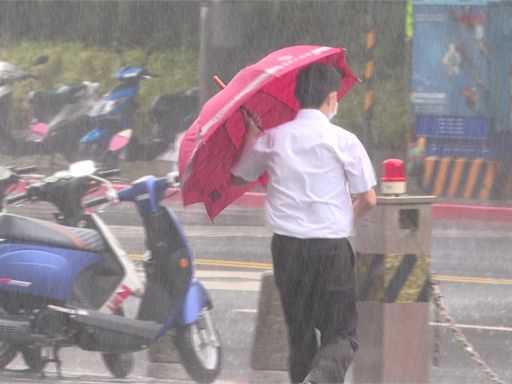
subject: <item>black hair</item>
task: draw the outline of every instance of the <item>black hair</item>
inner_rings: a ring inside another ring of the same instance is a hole
[[[303,108],[316,108],[320,107],[330,93],[339,90],[341,82],[341,76],[335,68],[327,64],[321,63],[314,63],[302,69],[298,74],[296,80],[295,95],[302,109]]]

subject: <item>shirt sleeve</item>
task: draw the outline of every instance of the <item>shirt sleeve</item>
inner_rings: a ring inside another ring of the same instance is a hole
[[[258,179],[261,174],[266,170],[263,157],[264,135],[264,133],[256,138],[253,142],[246,146],[240,157],[231,170],[232,174],[250,182]]]
[[[376,185],[376,178],[374,169],[369,157],[364,147],[357,137],[353,136],[353,141],[350,142],[347,152],[347,158],[344,164],[344,168],[347,179],[349,190],[351,194],[357,194],[367,192],[368,190]]]

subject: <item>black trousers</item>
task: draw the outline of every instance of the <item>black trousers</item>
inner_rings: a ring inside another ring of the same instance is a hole
[[[345,375],[357,349],[357,312],[355,295],[354,254],[347,239],[301,239],[274,234],[271,246],[276,282],[280,295],[288,329],[290,352],[289,360],[291,382],[299,383],[306,379],[316,383],[343,383]],[[317,338],[317,329],[320,335],[320,344]]]

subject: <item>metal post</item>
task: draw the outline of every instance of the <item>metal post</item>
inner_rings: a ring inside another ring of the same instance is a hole
[[[366,125],[363,131],[363,143],[370,157],[372,157],[373,153],[372,119],[374,100],[373,81],[375,73],[375,65],[373,53],[376,42],[376,31],[374,27],[373,16],[373,1],[367,1],[367,24],[368,26],[366,34],[365,55],[366,61],[364,75],[365,87],[364,106],[366,121]]]
[[[203,105],[209,96],[208,92],[210,79],[209,78],[209,73],[207,63],[207,53],[209,49],[210,42],[209,35],[209,18],[211,2],[209,0],[201,1],[200,8],[200,36],[199,59],[199,105]]]
[[[429,294],[431,219],[431,205],[434,200],[432,196],[404,196],[395,197],[379,196],[377,206],[356,224],[356,266],[359,324],[358,330],[360,347],[354,361],[353,383],[428,383],[431,360],[431,340],[429,320],[430,309]]]

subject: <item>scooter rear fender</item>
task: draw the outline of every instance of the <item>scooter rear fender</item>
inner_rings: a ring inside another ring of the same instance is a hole
[[[0,244],[0,290],[38,296],[60,300],[66,300],[70,297],[73,287],[73,283],[76,277],[82,270],[99,261],[100,255],[94,253],[62,248],[55,248],[47,246],[38,246],[27,244]]]

